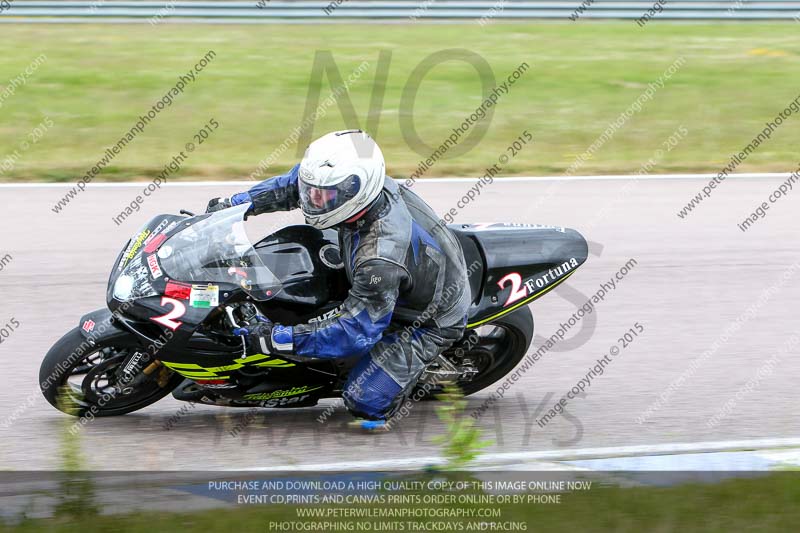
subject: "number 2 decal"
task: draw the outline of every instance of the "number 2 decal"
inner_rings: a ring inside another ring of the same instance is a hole
[[[163,315],[150,318],[154,321],[174,331],[175,330],[182,325],[182,322],[174,320],[181,317],[186,313],[186,307],[181,301],[167,297],[162,297],[161,306],[171,305],[173,310]]]
[[[507,300],[503,306],[505,307],[527,296],[526,290],[522,286],[522,280],[519,273],[514,272],[508,274],[499,280],[497,284],[501,289],[505,288],[506,282],[511,282],[511,291]]]

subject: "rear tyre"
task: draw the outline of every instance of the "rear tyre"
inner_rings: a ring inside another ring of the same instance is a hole
[[[168,394],[182,382],[182,377],[169,371],[163,367],[133,387],[120,385],[119,370],[130,354],[131,338],[121,347],[98,344],[90,346],[77,327],[58,340],[49,351],[41,364],[39,378],[40,388],[45,398],[51,405],[68,414],[80,416],[90,413],[97,417],[123,415],[143,408],[156,402]]]
[[[479,371],[472,380],[456,383],[466,396],[484,389],[501,379],[514,369],[525,356],[533,338],[534,328],[533,316],[527,305],[486,325],[476,329],[479,339],[478,345],[469,351],[465,357],[472,358]]]
[[[467,359],[478,372],[469,380],[460,380],[455,383],[466,396],[484,389],[501,379],[515,368],[525,355],[532,341],[534,330],[534,324],[532,314],[529,308],[525,306],[474,330],[479,339],[465,351],[457,345],[443,353],[447,359],[458,366],[462,366]],[[418,385],[414,394],[416,398],[428,400],[433,399],[443,390],[441,386],[431,387],[427,393],[422,392],[422,386]]]

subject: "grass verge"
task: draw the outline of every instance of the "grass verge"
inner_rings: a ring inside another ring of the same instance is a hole
[[[800,480],[796,473],[776,473],[752,478],[740,478],[712,484],[691,484],[661,488],[650,487],[634,488],[600,487],[564,495],[558,504],[497,505],[503,521],[528,523],[528,531],[590,531],[594,532],[689,531],[717,532],[742,531],[780,532],[795,530],[800,516]],[[298,517],[297,506],[267,506],[242,506],[228,510],[214,510],[172,514],[143,511],[135,515],[91,516],[69,519],[29,520],[15,526],[0,526],[2,533],[44,531],[64,533],[82,533],[86,531],[145,533],[156,531],[268,531],[269,522],[311,520]],[[475,520],[447,518],[447,522],[452,529]],[[348,522],[342,519],[332,519],[333,522]],[[426,520],[413,521],[424,525]]]
[[[661,149],[651,173],[693,171],[716,172],[800,92],[800,44],[795,23],[653,23],[645,31],[626,20],[583,24],[543,23],[478,25],[473,23],[438,25],[143,25],[6,25],[3,36],[14,47],[0,58],[0,180],[76,181],[185,73],[211,49],[217,56],[95,180],[149,179],[158,174],[213,117],[221,126],[186,159],[175,178],[241,178],[250,174],[302,122],[316,50],[329,51],[344,78],[367,60],[368,69],[351,85],[350,96],[357,121],[344,119],[336,105],[327,108],[314,127],[312,135],[346,127],[365,126],[369,115],[371,130],[383,147],[391,175],[407,177],[424,157],[410,148],[399,125],[412,111],[401,103],[403,92],[422,60],[437,51],[463,47],[483,56],[499,82],[525,61],[531,68],[499,99],[484,138],[467,153],[438,161],[424,176],[480,176],[525,129],[536,140],[503,167],[503,174],[560,174],[680,56],[687,62],[575,174],[632,173]],[[440,144],[481,102],[478,74],[463,61],[449,60],[433,68],[421,82],[413,108],[413,122],[421,139],[431,147]],[[782,171],[796,168],[799,118],[793,116],[737,170],[742,171]],[[264,175],[285,171],[299,156],[295,145],[280,154]],[[46,57],[23,85],[12,83],[41,53]],[[670,151],[664,144],[680,126],[689,133]],[[385,88],[382,105],[369,110],[375,87]],[[48,118],[54,124],[42,134],[29,135]],[[322,84],[322,100],[332,91],[326,77]],[[375,83],[378,68],[386,69],[386,80]]]

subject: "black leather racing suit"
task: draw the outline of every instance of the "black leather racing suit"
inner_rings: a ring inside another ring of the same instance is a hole
[[[426,366],[463,335],[470,298],[466,268],[461,247],[449,229],[438,223],[438,218],[429,206],[411,191],[387,177],[382,192],[364,215],[354,222],[338,224],[339,242],[346,271],[351,287],[338,315],[321,321],[293,326],[276,326],[272,340],[279,352],[317,358],[361,356],[348,378],[343,397],[347,407],[357,415],[375,419],[387,418],[397,408],[416,383]],[[252,214],[299,208],[297,165],[286,175],[274,177],[231,199],[234,205],[252,202]]]

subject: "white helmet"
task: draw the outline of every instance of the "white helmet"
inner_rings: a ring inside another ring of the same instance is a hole
[[[351,218],[369,206],[379,195],[385,179],[385,164],[383,155],[379,147],[369,135],[359,130],[346,130],[326,134],[309,145],[300,164],[298,185],[299,189],[300,205],[308,224],[320,229],[328,228]]]

